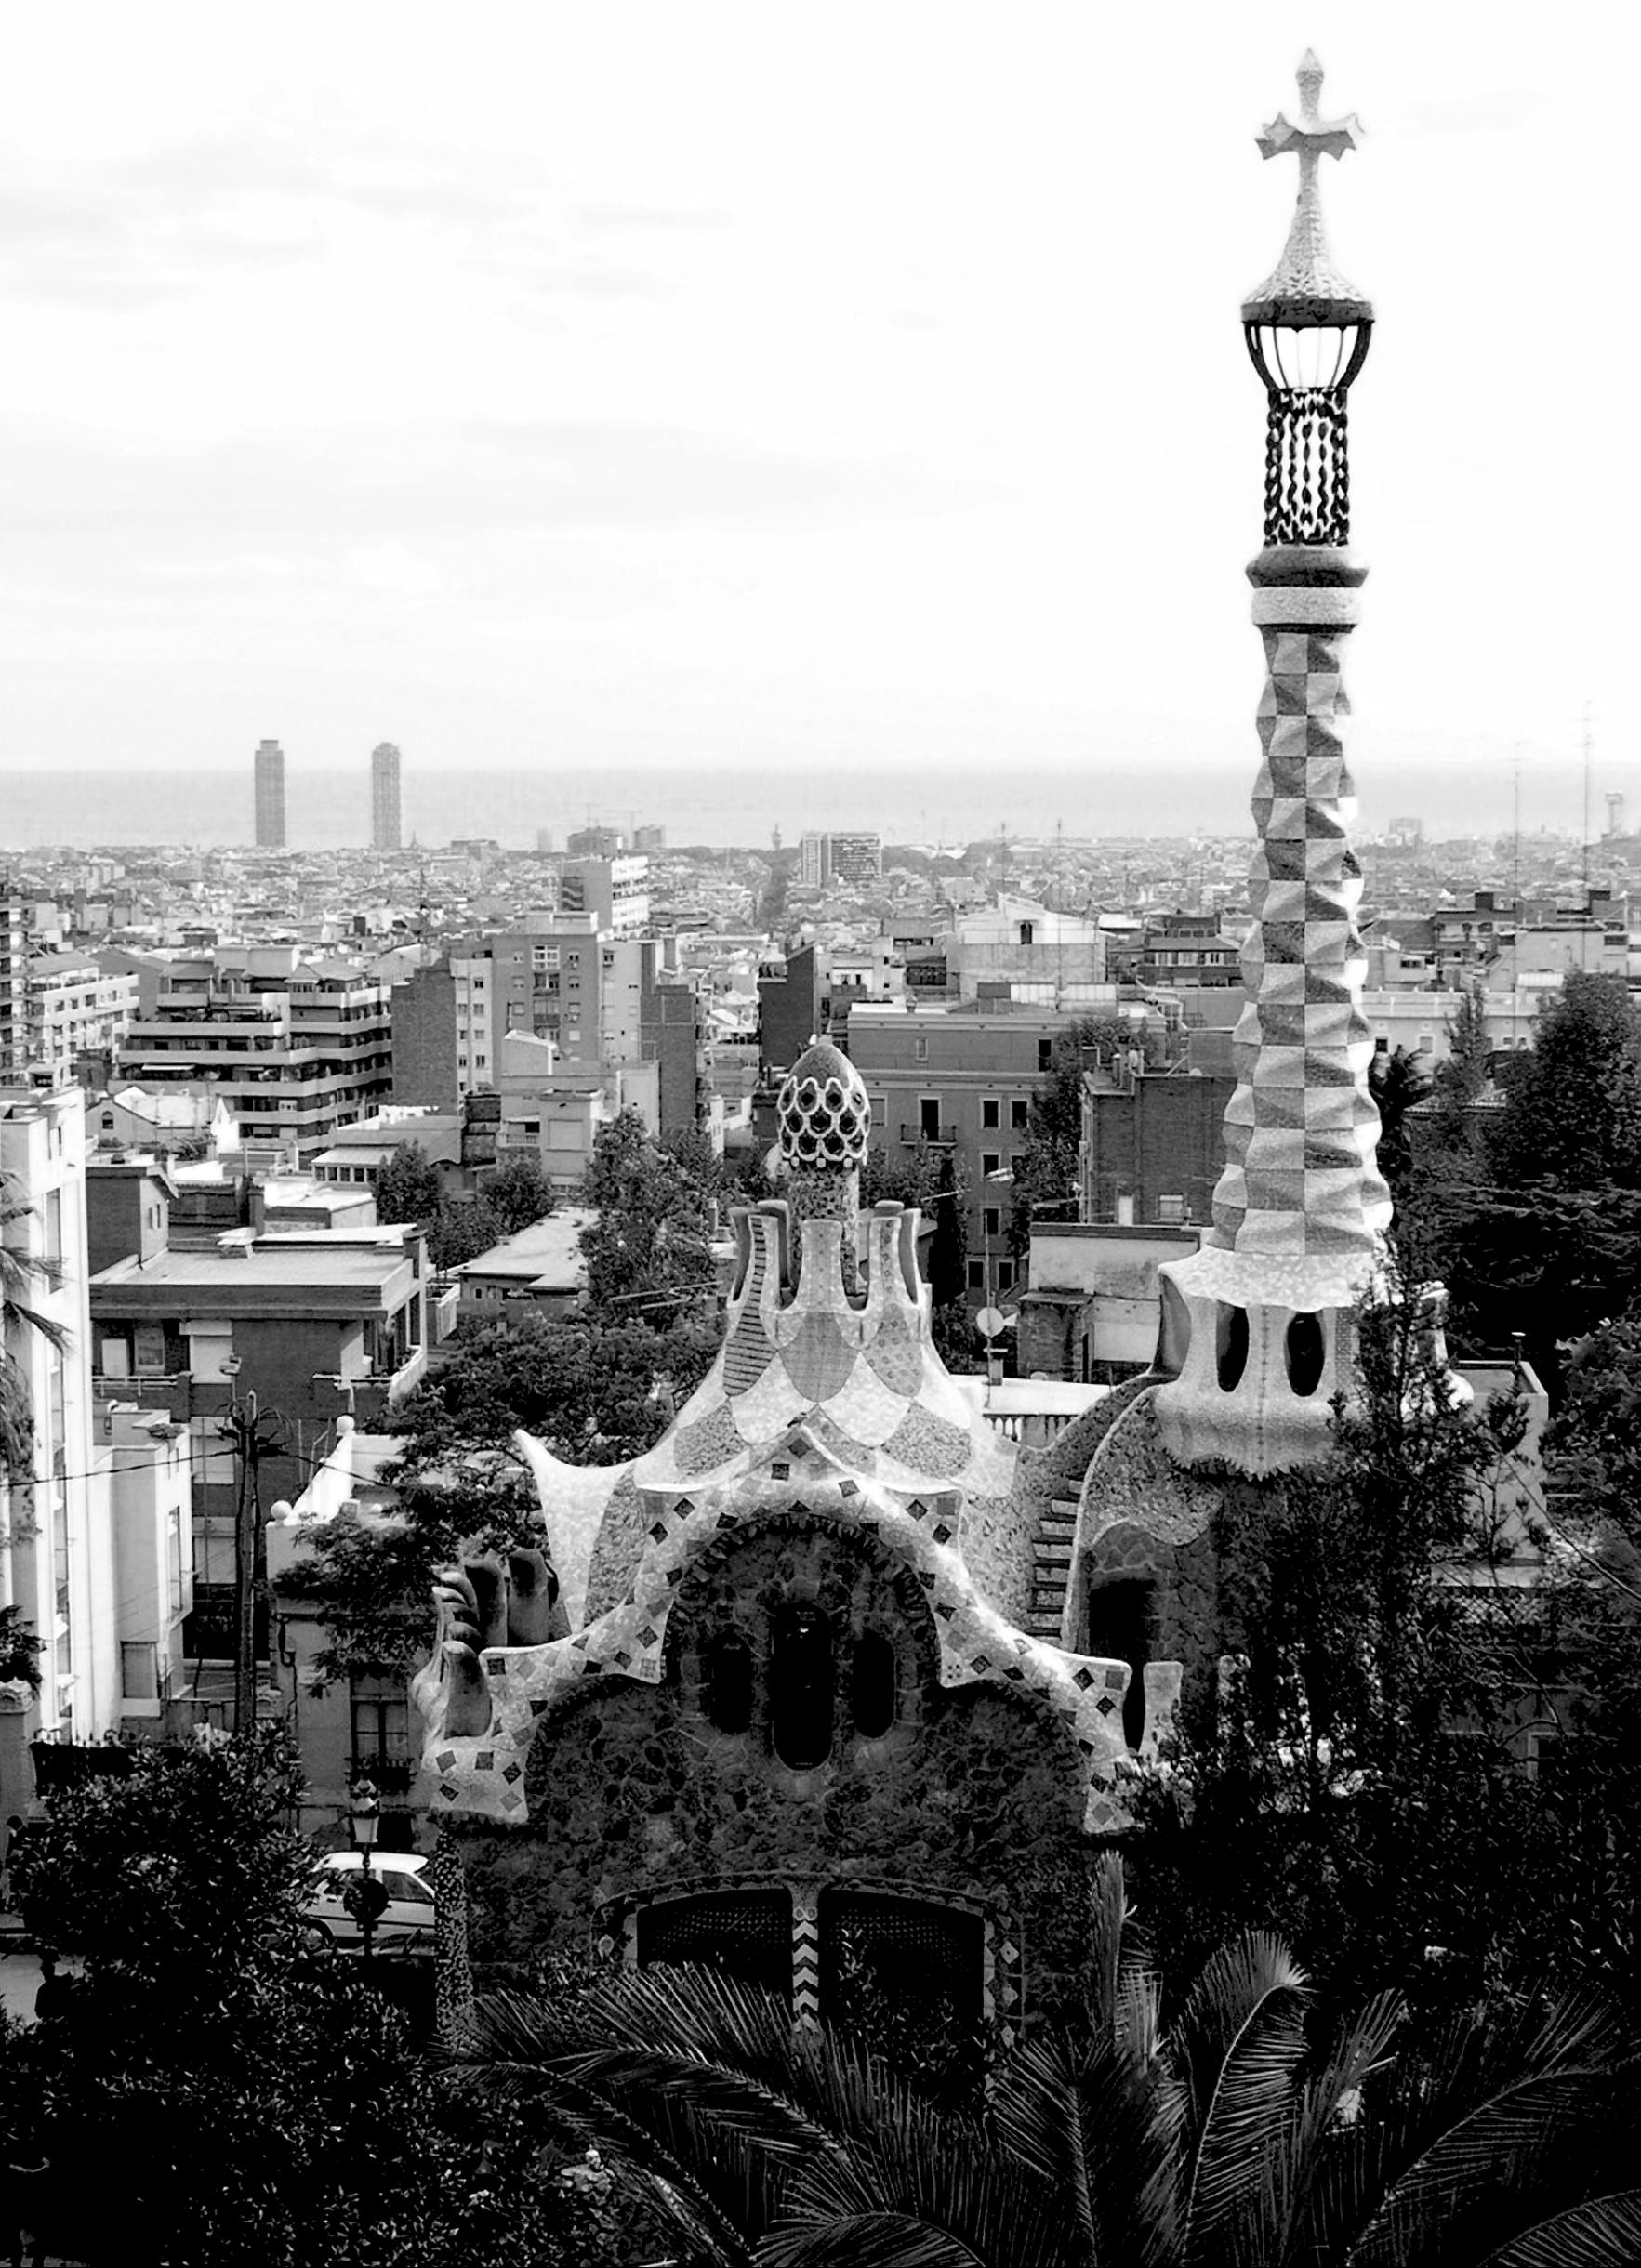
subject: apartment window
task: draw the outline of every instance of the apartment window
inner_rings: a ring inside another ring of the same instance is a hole
[[[1014,1281],[1014,1262],[1008,1259],[999,1259],[997,1264],[997,1285],[999,1292],[1006,1292],[1012,1288]]]
[[[126,1701],[157,1701],[160,1697],[160,1681],[157,1646],[152,1642],[123,1642],[121,1645],[122,1695]]]
[[[1018,926],[1018,942],[1023,946],[1030,946],[1034,941],[1034,924],[1030,921],[1021,921]]]
[[[1029,1100],[1026,1098],[1012,1098],[1010,1103],[1010,1126],[1012,1130],[1019,1131],[1027,1130],[1029,1124]]]
[[[913,1039],[913,1058],[915,1061],[923,1062],[928,1061],[928,1040],[926,1036],[919,1035]]]
[[[533,949],[532,961],[533,968],[539,971],[557,971],[560,967],[560,949],[555,946],[539,946]]]
[[[938,1140],[940,1135],[940,1119],[941,1102],[939,1097],[921,1097],[920,1101],[920,1130],[924,1139]]]
[[[984,1233],[988,1239],[997,1237],[1001,1233],[1001,1215],[1000,1208],[996,1207],[987,1207],[983,1209],[983,1222]]]
[[[1038,1068],[1039,1073],[1049,1072],[1052,1067],[1052,1040],[1048,1038],[1039,1038],[1038,1042]]]
[[[1000,1125],[1000,1101],[996,1098],[984,1098],[981,1106],[981,1119],[982,1128],[986,1130],[999,1128]]]
[[[1002,1164],[1001,1154],[994,1152],[981,1152],[981,1169],[983,1176],[989,1176],[1001,1170]]]
[[[139,1324],[135,1331],[135,1368],[139,1375],[161,1376],[165,1374],[165,1340],[163,1326]]]
[[[399,1761],[410,1757],[409,1704],[404,1688],[395,1691],[384,1681],[361,1679],[354,1681],[351,1691],[350,1707],[352,1755],[355,1765]]]
[[[986,1266],[984,1260],[971,1259],[967,1262],[967,1279],[968,1288],[972,1291],[984,1291],[986,1287]]]

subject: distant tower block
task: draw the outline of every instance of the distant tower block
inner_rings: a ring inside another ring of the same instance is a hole
[[[371,758],[372,846],[378,852],[396,852],[402,848],[401,753],[396,745],[382,742],[374,748]]]
[[[255,841],[257,848],[283,849],[285,845],[285,791],[284,753],[278,741],[266,738],[258,745],[254,761]]]
[[[1318,117],[1319,66],[1308,53],[1300,66],[1301,117],[1297,126],[1279,115],[1259,138],[1263,154],[1295,153],[1301,180],[1291,231],[1278,268],[1242,307],[1246,344],[1268,393],[1264,547],[1248,570],[1268,674],[1257,718],[1263,757],[1252,800],[1258,837],[1249,885],[1253,921],[1240,956],[1248,1001],[1233,1037],[1237,1084],[1224,1120],[1225,1163],[1213,1196],[1213,1225],[1198,1254],[1164,1267],[1163,1366],[1177,1373],[1155,1398],[1161,1437],[1175,1461],[1266,1474],[1327,1454],[1331,1396],[1353,1391],[1353,1309],[1377,1277],[1392,1207],[1375,1159],[1380,1120],[1367,1081],[1375,1044],[1361,1004],[1367,956],[1356,922],[1363,881],[1347,835],[1356,802],[1343,744],[1348,705],[1341,672],[1367,569],[1349,547],[1346,393],[1366,358],[1373,309],[1331,263],[1317,197],[1318,161],[1356,147],[1356,121]]]
[[[1607,837],[1611,838],[1622,836],[1625,831],[1625,814],[1626,801],[1624,794],[1619,791],[1607,791],[1605,798],[1608,812]]]

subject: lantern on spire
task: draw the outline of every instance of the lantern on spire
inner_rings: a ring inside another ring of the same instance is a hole
[[[1275,270],[1243,303],[1241,313],[1248,350],[1266,388],[1268,408],[1264,542],[1268,545],[1344,545],[1349,534],[1345,396],[1366,360],[1373,319],[1372,304],[1336,268],[1327,241],[1317,179],[1319,158],[1339,157],[1357,145],[1361,130],[1355,116],[1324,121],[1317,112],[1323,73],[1314,54],[1307,51],[1296,73],[1302,103],[1297,125],[1279,113],[1257,138],[1263,157],[1294,152],[1301,168],[1296,206],[1286,247]]]

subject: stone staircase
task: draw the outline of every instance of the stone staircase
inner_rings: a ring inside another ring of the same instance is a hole
[[[1055,1498],[1042,1511],[1033,1541],[1034,1566],[1031,1604],[1026,1628],[1031,1635],[1055,1644],[1059,1644],[1072,1561],[1079,1504],[1072,1498]]]

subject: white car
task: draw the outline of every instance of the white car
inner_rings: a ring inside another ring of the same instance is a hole
[[[373,1852],[370,1871],[387,1892],[387,1903],[370,1935],[373,1948],[432,1947],[435,1906],[427,1857],[404,1852]],[[363,1934],[360,1924],[344,1901],[344,1893],[363,1870],[362,1853],[349,1850],[328,1853],[317,1867],[314,1890],[304,1909],[308,1921],[340,1945],[360,1946]]]

